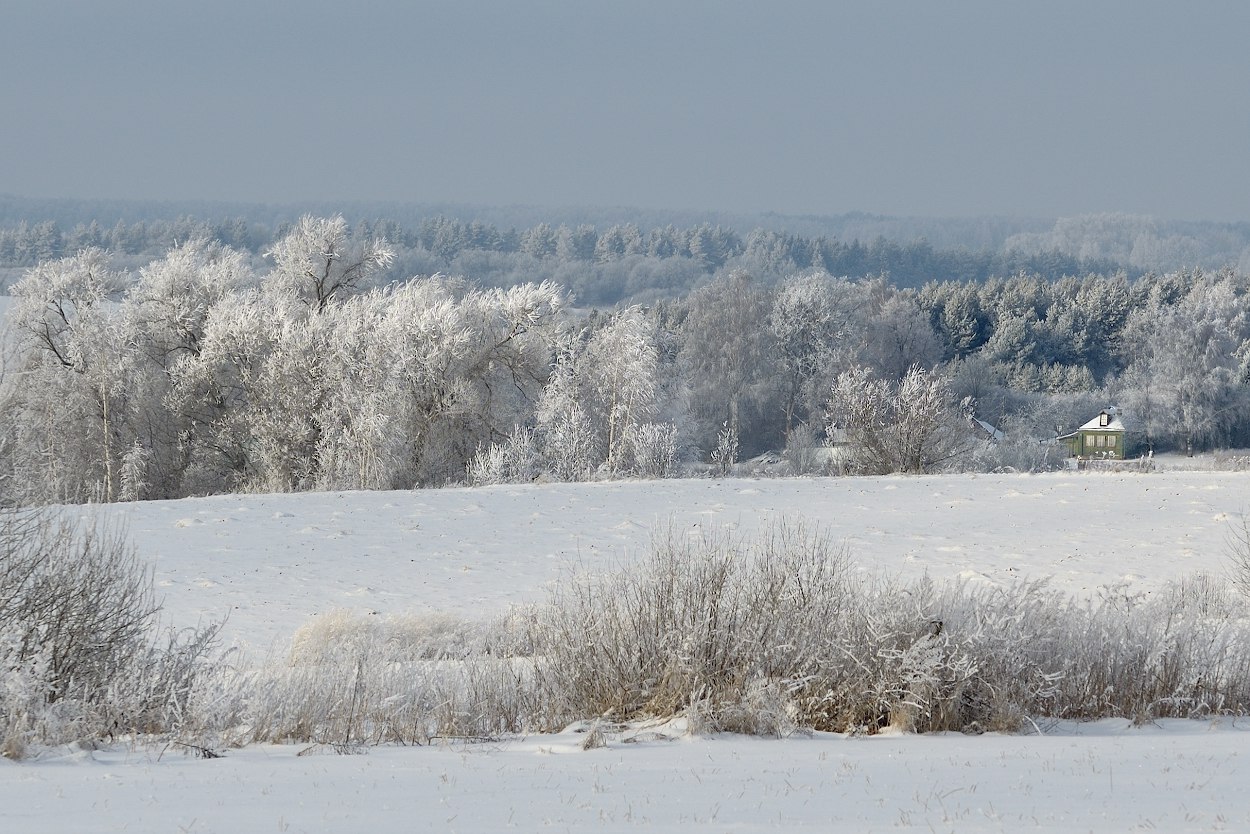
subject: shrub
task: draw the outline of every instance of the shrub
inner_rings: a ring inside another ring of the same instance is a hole
[[[1250,600],[1250,519],[1243,513],[1230,526],[1226,539],[1225,552],[1232,584],[1234,588]]]
[[[531,482],[541,474],[537,446],[533,430],[519,425],[502,443],[494,443],[479,449],[469,463],[467,469],[467,476],[469,484],[476,486]]]
[[[159,732],[174,729],[185,716],[204,661],[214,644],[218,626],[168,633],[162,641],[157,638],[157,612],[150,575],[120,531],[77,524],[46,512],[0,511],[0,676],[0,724],[6,755],[19,756],[28,743],[50,743],[130,732]]]
[[[783,734],[798,728],[869,733],[890,727],[915,731],[1017,729],[1035,717],[1075,718],[1185,716],[1250,712],[1250,632],[1242,605],[1198,578],[1148,600],[1108,588],[1098,600],[1084,601],[1050,590],[1044,582],[1020,582],[1009,586],[921,581],[904,584],[870,579],[853,569],[844,550],[800,527],[782,526],[755,540],[678,533],[657,540],[648,559],[603,577],[579,572],[557,588],[548,604],[534,611],[535,700],[544,710],[538,725],[554,729],[579,719],[608,716],[617,721],[686,715],[701,729]]]
[[[726,422],[718,434],[716,446],[711,453],[711,460],[714,473],[719,476],[727,476],[732,474],[738,461],[740,448],[737,430]]]
[[[540,699],[552,711],[547,721],[554,727],[590,715],[609,715],[619,720],[693,714],[702,728],[777,733],[797,727],[834,730],[878,729],[893,722],[945,729],[965,716],[937,720],[936,701],[957,699],[976,670],[959,641],[929,630],[932,618],[899,604],[905,595],[897,589],[869,584],[854,573],[844,550],[800,527],[782,526],[756,540],[737,540],[726,534],[683,536],[673,532],[655,543],[651,556],[639,565],[607,577],[573,576],[536,615],[536,686],[544,690]]]
[[[11,637],[9,663],[28,664],[36,661],[45,668],[48,702],[98,693],[119,666],[137,650],[159,608],[152,596],[150,577],[120,533],[81,527],[45,514],[10,511],[0,514],[0,625]]]
[[[633,429],[632,441],[631,445],[633,453],[635,474],[640,478],[655,479],[671,477],[675,472],[678,456],[677,427],[670,423],[644,423]]]
[[[857,474],[926,473],[949,469],[970,452],[974,444],[968,421],[971,416],[971,400],[956,401],[946,378],[914,365],[897,385],[874,377],[863,367],[842,373],[832,387],[826,420],[829,437],[844,431],[848,446],[848,470]]]
[[[822,474],[830,468],[829,448],[821,443],[821,439],[814,427],[806,423],[800,423],[792,428],[788,435],[783,457],[790,465],[792,473],[796,475]]]
[[[67,525],[47,515],[11,513],[0,517],[0,725],[5,755],[20,756],[27,745],[135,733],[228,743],[299,741],[347,752],[362,744],[423,744],[442,739],[482,739],[593,722],[596,746],[630,721],[684,717],[692,731],[783,735],[811,729],[851,733],[1016,730],[1042,718],[1185,717],[1250,713],[1250,622],[1245,601],[1209,577],[1191,577],[1149,597],[1115,585],[1089,601],[1060,593],[1038,581],[1002,586],[977,582],[891,581],[864,573],[826,534],[783,523],[754,538],[672,529],[656,535],[647,557],[606,574],[577,571],[555,586],[547,602],[483,624],[444,615],[380,617],[330,611],[296,633],[289,654],[250,666],[212,661],[215,626],[156,635],[149,577],[120,535]],[[79,607],[79,596],[105,607]]]

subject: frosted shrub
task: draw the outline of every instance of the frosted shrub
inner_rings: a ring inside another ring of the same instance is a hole
[[[131,732],[163,732],[175,729],[188,710],[192,691],[214,645],[216,626],[171,633],[163,642],[155,638],[157,606],[152,593],[150,576],[121,533],[73,524],[42,513],[7,511],[0,513],[0,734],[10,755],[18,755],[28,743],[45,744]]]
[[[819,473],[826,469],[828,459],[825,449],[815,428],[806,423],[802,423],[793,427],[787,436],[786,446],[783,456],[790,465],[792,473],[796,475],[807,475]]]
[[[1106,589],[1098,601],[1071,605],[1067,617],[1066,643],[1057,655],[1064,675],[1059,683],[1055,709],[1063,717],[1091,718],[1121,716],[1144,720],[1156,717],[1195,717],[1222,713],[1244,714],[1250,710],[1250,620],[1240,603],[1223,608],[1230,601],[1221,599],[1212,607],[1212,595],[1199,583],[1190,582],[1148,600],[1115,587]]]
[[[1161,716],[1195,717],[1250,712],[1250,620],[1245,603],[1208,578],[1194,577],[1147,599],[1112,586],[1094,600],[1075,599],[1036,581],[997,585],[923,579],[905,583],[865,575],[823,534],[784,524],[754,538],[671,529],[657,534],[646,557],[606,575],[577,571],[555,586],[547,603],[515,611],[498,622],[475,623],[440,614],[384,618],[341,611],[320,616],[295,635],[290,654],[251,668],[213,667],[194,678],[193,692],[159,701],[179,731],[234,743],[295,741],[342,753],[370,743],[424,744],[447,739],[493,739],[516,733],[560,730],[575,722],[593,721],[603,743],[622,725],[636,720],[684,717],[692,733],[736,732],[780,736],[811,729],[850,733],[966,731],[1018,731],[1047,718],[1091,719],[1116,715],[1142,721]],[[5,678],[18,703],[37,702],[44,677],[37,658]],[[80,726],[85,718],[80,704],[35,713],[44,730]],[[31,727],[28,708],[10,727]]]
[[[862,619],[862,587],[849,571],[844,551],[799,528],[780,527],[771,534],[752,541],[735,540],[726,534],[685,536],[673,531],[655,542],[651,556],[641,564],[608,577],[573,575],[536,615],[537,684],[553,725],[589,715],[668,716],[692,709],[704,728],[743,728],[755,722],[747,719],[764,704],[773,716],[785,713],[785,720],[769,719],[758,724],[780,731],[787,726],[818,726],[827,690],[843,677],[848,636],[859,632],[847,623]]]
[[[40,516],[0,515],[0,742],[6,756],[22,756],[30,746],[122,734],[149,734],[212,743],[299,742],[342,753],[366,744],[422,744],[451,739],[488,739],[593,721],[604,738],[631,720],[684,717],[692,733],[735,732],[780,736],[811,729],[850,733],[1020,730],[1043,718],[1186,717],[1250,713],[1250,611],[1245,600],[1209,577],[1191,577],[1147,598],[1120,586],[1104,588],[1094,600],[1075,599],[1036,581],[998,585],[923,579],[904,583],[865,574],[826,535],[785,523],[755,537],[672,529],[657,534],[646,557],[605,575],[576,571],[555,586],[547,602],[483,624],[441,614],[384,617],[335,610],[317,618],[294,635],[289,653],[254,665],[213,659],[214,627],[154,635],[145,575],[113,535],[79,533]],[[120,610],[135,613],[133,628],[101,633],[87,615],[113,617]],[[61,623],[39,619],[46,610],[60,612],[82,638],[53,640]],[[64,597],[66,590],[110,606],[79,613]],[[86,594],[65,577],[87,578]],[[125,639],[105,651],[112,633]]]
[[[1242,514],[1231,524],[1226,538],[1225,551],[1231,585],[1246,598],[1250,600],[1250,518]]]
[[[539,456],[533,430],[523,427],[516,427],[511,435],[501,443],[492,443],[487,447],[479,449],[468,465],[467,476],[470,484],[476,486],[515,483],[529,483],[540,475]]]
[[[732,473],[738,460],[739,450],[739,442],[736,429],[726,424],[718,434],[716,447],[711,454],[711,460],[715,473],[722,476],[726,476]]]
[[[1051,591],[1044,582],[1020,582],[1007,587],[916,581],[905,585],[863,578],[850,569],[846,554],[821,536],[782,526],[757,540],[669,532],[642,562],[604,577],[578,573],[561,584],[548,604],[534,611],[535,701],[545,709],[538,726],[554,728],[595,715],[621,720],[688,715],[694,728],[782,734],[798,728],[871,733],[889,726],[914,731],[1014,731],[1040,716],[1075,718],[1181,716],[1250,712],[1250,632],[1244,608],[1204,580],[1192,580],[1148,602],[1110,590],[1093,603]]]
[[[635,472],[640,478],[655,479],[673,476],[677,463],[677,430],[674,425],[667,423],[645,423],[637,427],[633,433],[632,444]]]
[[[141,647],[157,611],[148,574],[121,534],[93,528],[80,528],[47,515],[7,512],[0,516],[0,627],[16,636],[17,648],[12,660],[21,663],[41,652],[46,658],[50,685],[49,700],[84,695],[100,690],[118,667]]]
[[[50,692],[46,657],[42,652],[23,656],[21,635],[13,628],[0,633],[0,755],[17,760],[25,755],[27,741],[33,731],[33,723],[44,707]]]
[[[826,420],[829,437],[844,432],[848,442],[848,468],[855,474],[927,473],[950,469],[970,452],[973,444],[967,423],[971,415],[971,400],[956,401],[947,378],[914,365],[897,384],[874,378],[868,369],[861,367],[842,373],[832,387]]]

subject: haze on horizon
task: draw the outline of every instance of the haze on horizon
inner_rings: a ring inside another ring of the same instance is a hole
[[[946,4],[782,0],[778,2],[473,2],[223,1],[186,5],[153,0],[8,0],[0,35],[5,154],[0,155],[0,192],[42,197],[283,202],[342,200],[608,206],[813,214],[859,211],[906,216],[1052,216],[1117,211],[1183,219],[1250,220],[1250,49],[1250,5],[1229,0],[1191,4],[1126,0],[1029,4],[984,0]]]

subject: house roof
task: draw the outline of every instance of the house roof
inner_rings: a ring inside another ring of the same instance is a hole
[[[1079,427],[1078,431],[1088,430],[1114,431],[1123,432],[1127,430],[1121,419],[1120,410],[1115,407],[1110,407],[1105,409],[1097,416]],[[1101,422],[1103,415],[1106,415],[1109,419],[1105,425]]]
[[[989,423],[973,417],[973,420],[980,428],[984,432],[988,439],[998,442],[1004,440],[1004,433]]]

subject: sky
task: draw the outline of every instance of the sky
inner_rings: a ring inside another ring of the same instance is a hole
[[[6,0],[0,27],[0,192],[35,197],[293,202],[371,200],[829,214],[857,211],[904,216],[1055,216],[1114,211],[1180,219],[1249,220],[1250,168],[1250,5],[1240,0],[1181,3],[1148,0],[887,2],[822,0],[615,2],[576,0],[300,0]]]

